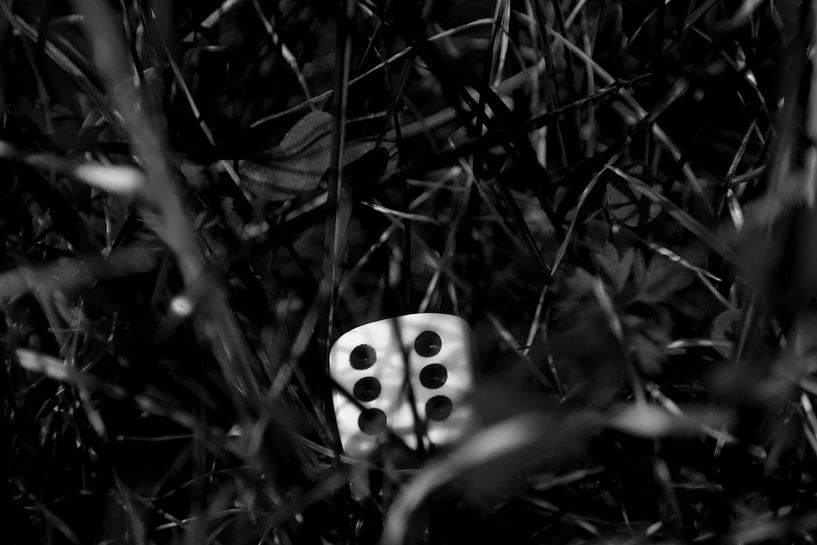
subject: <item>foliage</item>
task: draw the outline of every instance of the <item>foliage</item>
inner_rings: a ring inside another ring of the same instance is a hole
[[[811,542],[817,519],[813,487],[817,449],[814,368],[817,282],[815,192],[817,165],[812,3],[778,2],[567,0],[274,2],[258,0],[0,1],[0,307],[3,313],[2,421],[4,538],[9,543],[460,543]],[[448,312],[465,317],[475,330],[479,384],[472,397],[486,424],[450,450],[417,453],[390,442],[368,463],[346,459],[338,449],[326,355],[338,333],[379,318],[424,311]]]

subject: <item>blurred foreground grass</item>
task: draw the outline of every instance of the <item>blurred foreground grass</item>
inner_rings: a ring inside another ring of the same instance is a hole
[[[817,524],[815,379],[817,256],[817,95],[813,94],[815,6],[796,2],[529,0],[407,2],[207,1],[0,0],[0,299],[4,355],[2,374],[3,543],[430,543],[810,543]],[[390,443],[369,463],[352,462],[337,451],[325,354],[338,334],[370,320],[423,310],[459,314],[471,323],[478,342],[476,403],[487,425],[449,452],[417,454]]]

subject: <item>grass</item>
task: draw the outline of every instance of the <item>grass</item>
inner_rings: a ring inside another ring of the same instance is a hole
[[[28,2],[0,0],[0,307],[3,313],[2,419],[4,540],[9,543],[260,544],[379,543],[812,543],[817,521],[814,487],[817,438],[814,367],[817,283],[815,197],[817,118],[811,4],[700,1],[646,2],[508,0],[463,2],[122,1]],[[475,403],[485,424],[460,444],[437,452],[413,452],[395,438],[366,463],[344,457],[335,430],[327,355],[334,340],[347,329],[381,318],[425,311],[455,313],[470,322],[477,342]]]

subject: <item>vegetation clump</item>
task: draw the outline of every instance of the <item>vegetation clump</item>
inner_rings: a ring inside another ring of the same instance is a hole
[[[3,359],[0,376],[3,541],[17,543],[395,544],[400,543],[812,543],[815,530],[817,290],[817,98],[813,2],[626,1],[610,0],[382,1],[142,0],[0,1],[0,300]],[[477,382],[471,398],[484,424],[455,446],[412,450],[391,434],[369,461],[350,460],[339,446],[331,398],[340,387],[328,373],[328,351],[339,335],[361,324],[420,311],[461,315],[475,332]]]

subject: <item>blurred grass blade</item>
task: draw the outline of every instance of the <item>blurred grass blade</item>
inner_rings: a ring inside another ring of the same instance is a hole
[[[48,154],[41,153],[31,154],[24,154],[9,143],[0,141],[0,158],[24,163],[47,172],[52,170],[102,190],[119,195],[128,196],[140,193],[145,187],[144,178],[140,170],[128,165],[107,165],[92,163],[76,163]]]
[[[449,455],[435,462],[430,463],[408,483],[402,489],[392,505],[386,518],[381,545],[399,545],[405,542],[411,518],[422,504],[433,493],[448,484],[466,471],[472,471],[481,466],[508,456],[529,450],[541,440],[541,435],[547,426],[547,420],[535,414],[523,414],[487,428],[469,439]]]
[[[85,163],[73,167],[69,172],[79,180],[103,190],[121,195],[130,195],[140,192],[144,187],[144,180],[141,171],[130,166],[118,165],[104,165]]]
[[[110,8],[100,0],[73,0],[83,16],[87,35],[91,43],[96,65],[111,94],[113,102],[122,116],[129,139],[145,170],[146,190],[147,198],[157,209],[155,229],[162,239],[173,251],[185,283],[191,286],[205,275],[206,263],[201,253],[186,210],[174,189],[173,177],[169,168],[164,145],[154,122],[149,116],[148,107],[128,70],[132,63],[127,54],[122,40],[121,27]],[[251,367],[254,356],[246,344],[221,286],[213,282],[212,295],[201,308],[202,327],[200,333],[202,340],[209,343],[221,366],[222,373],[234,386],[231,393],[236,409],[243,413],[247,401],[259,402],[261,395],[256,376]]]
[[[106,258],[93,255],[82,256],[75,258],[61,258],[50,264],[24,267],[0,273],[0,302],[7,301],[16,296],[33,291],[42,295],[47,295],[59,290],[70,292],[84,288],[101,279],[123,277],[152,270],[157,262],[159,255],[156,250],[140,245],[132,245],[116,250]]]

